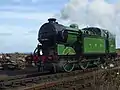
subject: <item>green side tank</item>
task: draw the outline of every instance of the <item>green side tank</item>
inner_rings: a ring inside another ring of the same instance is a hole
[[[94,37],[95,38],[91,37],[84,37],[84,54],[92,53],[90,54],[96,53],[94,54],[101,53],[105,53],[105,40],[106,39],[102,38],[98,37],[100,38]]]
[[[93,27],[88,27],[86,28],[81,29],[84,31],[82,35],[83,41],[83,53],[86,54],[101,54],[99,53],[103,54],[106,53],[106,41],[104,41],[108,38],[105,36],[107,34],[101,30],[101,29]],[[103,37],[102,35],[103,33]]]

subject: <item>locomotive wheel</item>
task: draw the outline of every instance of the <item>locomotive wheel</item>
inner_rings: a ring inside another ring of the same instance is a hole
[[[64,71],[69,72],[70,72],[74,69],[75,65],[76,64],[71,63],[68,61],[66,62],[64,62],[62,66],[64,70]],[[66,47],[63,52],[64,55],[75,55],[76,54],[74,49],[72,48]]]
[[[84,63],[80,62],[79,61],[79,65],[81,68],[81,69],[85,70],[83,69],[87,69],[90,63],[91,62],[82,62]]]
[[[69,72],[73,71],[73,70],[75,66],[75,64],[67,62],[68,63],[63,64],[63,67],[64,71]]]

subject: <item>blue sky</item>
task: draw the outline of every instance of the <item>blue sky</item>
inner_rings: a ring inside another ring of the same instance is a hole
[[[32,52],[36,46],[37,42],[37,33],[39,28],[42,23],[46,22],[48,18],[53,16],[53,15],[61,10],[65,3],[67,3],[67,0],[0,0],[0,41],[1,43],[0,48],[0,52],[17,52],[15,51],[22,52]]]
[[[37,42],[37,33],[40,26],[42,24],[47,21],[48,18],[54,16],[55,14],[60,12],[60,11],[69,0],[0,0],[0,41],[1,43],[0,48],[0,52],[32,52],[36,46]],[[117,0],[107,0],[107,2],[112,3],[113,3]]]

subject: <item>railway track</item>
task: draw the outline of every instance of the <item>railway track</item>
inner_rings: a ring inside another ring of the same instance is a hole
[[[15,78],[13,77],[10,78],[5,80],[1,80],[0,83],[0,90],[14,90],[12,89],[17,90],[20,88],[24,88],[33,85],[31,84],[36,84],[48,82],[56,81],[62,78],[68,77],[72,76],[70,77],[75,76],[80,74],[84,75],[82,74],[85,73],[91,72],[97,70],[97,68],[90,68],[92,69],[82,70],[78,70],[68,73],[62,73],[52,74],[46,75],[42,73],[41,74],[29,75],[16,76]]]
[[[90,69],[90,71],[86,73],[85,72],[83,73],[82,71],[83,74],[80,73],[82,72],[76,71],[74,72],[74,76],[72,72],[71,74],[73,75],[70,75],[67,77],[68,76],[64,77],[60,77],[56,79],[50,80],[48,78],[48,81],[39,83],[40,84],[33,84],[32,86],[24,88],[21,89],[24,90],[98,90],[97,87],[104,84],[104,85],[108,85],[105,83],[108,82],[110,83],[110,79],[111,81],[111,83],[113,79],[111,80],[111,78],[115,77],[116,76],[117,78],[116,74],[117,76],[120,69],[120,67],[117,67],[117,68],[102,70],[98,70],[100,71],[94,70],[92,73]],[[113,88],[115,89],[111,89],[111,90],[117,90],[118,86],[117,86],[115,87]],[[104,89],[105,90],[110,90],[110,89]],[[20,89],[22,88],[18,89],[18,90],[22,90]],[[100,88],[99,90],[101,90]]]
[[[0,90],[40,90],[42,89],[47,90],[52,89],[50,90],[56,89],[54,90],[58,89],[60,90],[65,89],[63,90],[68,89],[69,89],[73,90],[77,88],[78,90],[81,89],[93,86],[93,85],[95,78],[95,77],[99,77],[98,81],[100,79],[102,78],[99,76],[103,76],[105,72],[110,71],[115,71],[117,72],[119,68],[115,68],[111,70],[110,69],[104,70],[99,70],[99,71],[95,68],[90,68],[92,69],[84,70],[79,70],[68,73],[62,73],[46,75],[42,76],[36,75],[37,76],[33,75],[28,77],[23,77],[15,79],[10,79],[6,81],[2,81],[0,84],[1,89]],[[101,83],[103,83],[102,81]]]
[[[117,73],[120,68],[118,67],[115,68],[109,69],[102,69],[98,70],[98,68],[91,68],[84,70],[78,70],[67,73],[48,74],[48,72],[42,73],[36,73],[32,74],[20,75],[12,77],[6,79],[0,80],[0,90],[34,90],[49,89],[53,90],[54,87],[55,89],[55,90],[61,87],[62,89],[59,90],[61,90],[64,88],[68,88],[68,87],[72,88],[74,87],[76,88],[81,87],[79,88],[89,87],[93,85],[92,83],[97,83],[95,82],[94,81],[95,78],[100,76],[102,77],[104,73],[108,72],[109,70],[109,72],[114,71]],[[97,79],[99,80],[102,78]]]
[[[31,78],[35,77],[49,74],[49,72],[45,71],[47,72],[41,72],[43,73],[39,72],[35,73],[25,74],[13,76],[9,76],[5,78],[1,79],[0,80],[0,90],[7,90],[5,89],[9,88],[13,86],[13,88],[15,84],[17,86],[18,83],[22,83],[18,81],[23,80],[27,79],[25,78],[29,78],[33,77]]]

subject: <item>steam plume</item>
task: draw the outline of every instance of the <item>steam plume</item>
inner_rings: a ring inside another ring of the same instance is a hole
[[[117,47],[120,47],[120,3],[118,2],[117,2],[113,4],[111,4],[107,2],[104,0],[70,0],[61,11],[60,16],[61,19],[65,20],[69,20],[69,23],[77,23],[80,27],[81,28],[88,26],[95,26],[100,27],[106,29],[115,34],[116,34],[117,42]]]

